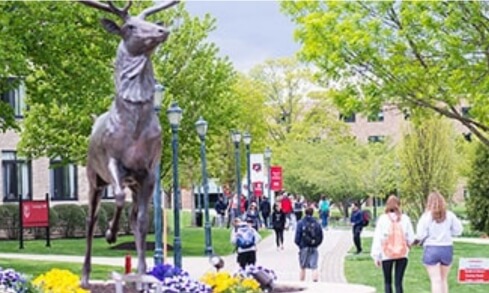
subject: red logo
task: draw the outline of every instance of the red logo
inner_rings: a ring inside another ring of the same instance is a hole
[[[262,169],[262,167],[260,163],[254,163],[252,167],[252,169],[256,172],[260,172]]]

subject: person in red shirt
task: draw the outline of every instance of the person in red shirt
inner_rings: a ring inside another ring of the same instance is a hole
[[[292,224],[294,219],[292,219],[293,213],[292,201],[291,200],[286,193],[284,193],[281,200],[281,208],[285,215],[287,220],[286,229]]]

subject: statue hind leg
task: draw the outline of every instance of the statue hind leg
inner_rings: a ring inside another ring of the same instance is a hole
[[[124,206],[125,200],[125,193],[122,184],[122,177],[120,173],[119,163],[113,158],[110,157],[108,167],[112,180],[111,184],[113,191],[116,204],[115,212],[113,217],[106,232],[106,239],[109,244],[116,243],[117,235],[121,213]]]
[[[89,203],[88,216],[86,222],[86,249],[84,262],[82,270],[82,274],[81,285],[84,288],[88,288],[91,269],[91,257],[92,243],[95,225],[97,221],[98,217],[98,211],[100,206],[100,202],[102,194],[104,187],[100,187],[96,186],[95,179],[91,180],[89,174],[88,178],[90,182],[89,189]],[[96,175],[92,175],[92,177],[96,177]]]

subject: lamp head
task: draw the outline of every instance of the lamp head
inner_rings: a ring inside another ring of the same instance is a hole
[[[165,89],[163,85],[159,84],[156,84],[155,86],[154,103],[154,108],[156,111],[160,111],[161,109],[163,98],[163,94]]]
[[[170,107],[167,111],[167,116],[171,126],[176,127],[178,127],[181,121],[182,117],[182,109],[179,107],[177,102],[172,102],[172,103]]]
[[[202,118],[202,115],[195,124],[196,130],[200,138],[205,138],[207,131],[208,127],[208,123]]]
[[[249,132],[245,132],[243,136],[243,140],[246,146],[247,144],[247,146],[250,145],[251,141],[252,138],[250,133]]]
[[[233,130],[231,135],[232,137],[233,142],[235,143],[239,143],[241,139],[241,133],[239,131],[235,130]]]
[[[271,151],[270,147],[267,146],[265,150],[264,155],[266,159],[270,159],[272,154],[272,149]]]

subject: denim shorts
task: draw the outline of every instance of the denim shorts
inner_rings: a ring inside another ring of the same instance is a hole
[[[299,250],[299,257],[300,267],[304,269],[317,269],[318,265],[318,260],[319,256],[318,249],[314,247],[306,247]]]
[[[425,246],[423,254],[423,264],[431,266],[439,264],[446,266],[451,265],[453,260],[453,246]]]

